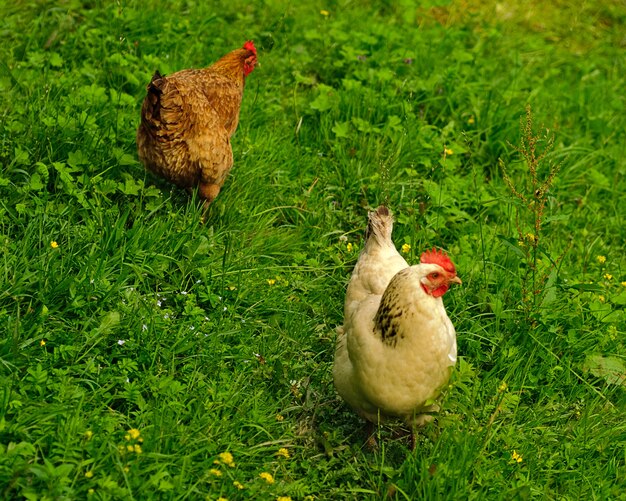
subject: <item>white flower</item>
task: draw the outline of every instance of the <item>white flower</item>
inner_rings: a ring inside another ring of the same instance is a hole
[[[181,291],[180,294],[182,295],[186,295],[189,293],[186,291]]]
[[[148,329],[148,326],[145,324],[142,325],[142,330],[145,331]]]
[[[161,300],[157,300],[157,306],[161,307],[162,305],[162,304]]]
[[[125,344],[126,341],[121,339],[120,338],[117,342],[117,344],[121,346]]]

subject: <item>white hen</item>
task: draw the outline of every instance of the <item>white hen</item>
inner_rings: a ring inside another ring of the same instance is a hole
[[[402,419],[412,428],[423,424],[430,419],[429,413],[439,409],[434,403],[448,380],[457,355],[455,330],[447,315],[441,298],[452,283],[461,284],[454,266],[446,254],[432,250],[422,254],[420,264],[411,267],[397,251],[391,239],[393,219],[387,207],[381,206],[370,214],[365,246],[359,257],[347,289],[344,313],[344,324],[339,328],[333,369],[334,383],[339,394],[356,412],[371,423],[377,423],[392,418]]]

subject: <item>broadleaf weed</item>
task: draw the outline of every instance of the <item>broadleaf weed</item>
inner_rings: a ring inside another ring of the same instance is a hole
[[[510,192],[517,200],[515,204],[517,239],[516,246],[520,250],[525,265],[520,277],[522,294],[522,304],[526,316],[530,317],[532,313],[537,313],[537,309],[546,293],[549,277],[558,267],[568,247],[557,258],[552,258],[544,229],[544,225],[550,190],[554,184],[561,165],[552,161],[549,155],[554,146],[554,134],[545,128],[541,133],[536,133],[533,128],[533,118],[531,106],[527,104],[525,116],[520,119],[520,145],[516,146],[509,143],[522,158],[527,168],[527,173],[520,179],[514,180],[510,171],[503,160],[499,159],[504,181]],[[549,262],[541,261],[543,255]]]

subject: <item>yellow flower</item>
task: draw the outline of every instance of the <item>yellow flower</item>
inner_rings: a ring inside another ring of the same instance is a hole
[[[444,151],[445,155],[449,156],[454,154],[453,150],[449,148],[444,148]]]
[[[216,500],[219,501],[228,501],[227,498],[221,497],[220,497]]]
[[[89,430],[87,430],[84,434],[86,439],[89,440],[91,439],[93,435],[93,431]]]
[[[606,257],[602,255],[598,255],[596,258],[597,260],[600,264],[604,264],[606,261]]]
[[[404,243],[401,248],[402,253],[408,254],[411,250],[411,245],[407,243]]]
[[[136,454],[140,454],[142,453],[142,449],[140,445],[139,444],[135,444],[134,447],[134,451]]]
[[[40,346],[42,346],[42,347],[46,345],[46,341],[43,339],[41,340],[40,341]]]
[[[523,461],[523,457],[514,450],[512,454],[512,458],[514,462],[520,463]]]
[[[84,475],[85,475],[86,478],[92,478],[94,474],[92,470],[87,470],[89,471],[86,471]]]
[[[598,298],[599,301],[603,303],[607,300],[606,299],[605,296],[601,295],[599,295]]]
[[[210,473],[215,476],[218,477],[222,476],[222,472],[220,470],[213,468],[214,469],[210,469],[209,472]]]
[[[284,416],[283,416],[279,414],[277,414],[276,417],[275,417],[278,422],[282,422],[284,420]]]
[[[348,252],[352,252],[353,248],[353,244],[352,243],[348,243],[346,246],[346,248]]]
[[[128,435],[130,435],[130,438],[135,439],[139,438],[140,434],[140,431],[137,429],[133,429],[135,428],[128,430]]]
[[[275,279],[267,279],[267,281],[268,285],[272,286],[273,285],[277,282],[276,281]]]
[[[276,501],[292,501],[291,497],[287,496],[279,496]]]
[[[330,15],[330,12],[326,10],[320,10],[320,14],[326,17]]]
[[[231,467],[235,466],[233,455],[229,452],[223,452],[218,455],[220,460],[225,464]]]
[[[289,452],[287,448],[280,448],[277,453],[278,456],[281,456],[285,458],[289,458],[290,456]]]
[[[127,451],[130,452],[134,452],[134,446],[132,445],[127,445]]]
[[[470,116],[467,121],[467,123],[471,125],[475,123],[475,118],[472,116]]]
[[[51,241],[50,244],[51,248],[58,248],[58,243],[55,241]]]
[[[127,473],[131,470],[130,469],[128,466],[125,466],[123,469],[124,472]]]
[[[621,285],[624,287],[626,287],[626,281],[622,281],[624,282],[621,282]]]
[[[91,488],[89,489],[88,490],[88,495],[93,495],[95,492],[96,491],[92,488]]]
[[[502,393],[503,392],[507,390],[508,386],[506,382],[504,381],[502,381],[498,388],[498,391]]]
[[[244,487],[241,483],[237,481],[233,481],[233,486],[240,490],[244,489]]]
[[[274,483],[274,479],[272,475],[270,473],[266,472],[263,472],[259,474],[259,477],[265,480],[268,484],[272,484]]]
[[[613,277],[614,276],[608,273],[607,272],[604,276],[604,278],[605,278],[610,281],[610,279],[611,281]]]

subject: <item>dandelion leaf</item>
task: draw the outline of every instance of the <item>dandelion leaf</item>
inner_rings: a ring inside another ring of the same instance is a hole
[[[109,332],[119,324],[120,320],[120,313],[116,311],[110,311],[102,316],[100,324],[97,330],[100,334],[105,334]]]
[[[590,373],[595,376],[605,380],[609,384],[616,384],[626,387],[626,364],[620,358],[613,356],[605,356],[598,354],[592,354],[587,356],[583,365],[583,370]]]

